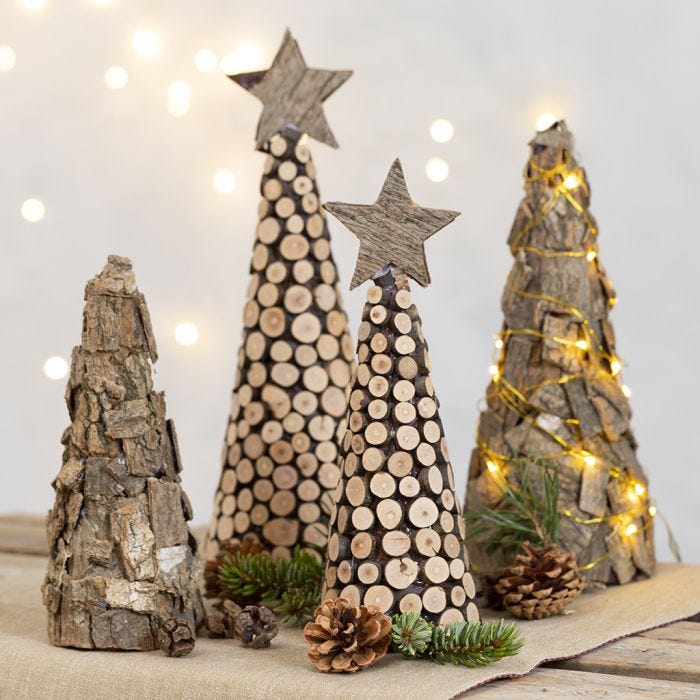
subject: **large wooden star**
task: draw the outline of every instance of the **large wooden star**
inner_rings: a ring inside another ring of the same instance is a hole
[[[360,242],[358,257],[350,288],[353,289],[370,278],[387,265],[396,265],[425,288],[430,282],[424,248],[424,241],[453,221],[461,212],[420,207],[412,200],[407,188],[400,160],[396,158],[390,169],[376,202],[371,205],[358,205],[335,202],[325,203],[324,208],[337,218],[356,235]]]
[[[296,41],[288,30],[269,70],[227,76],[263,101],[263,111],[257,127],[256,146],[259,150],[271,137],[285,126],[291,125],[299,131],[333,147],[338,145],[323,112],[322,103],[352,75],[352,71],[336,71],[308,68]]]

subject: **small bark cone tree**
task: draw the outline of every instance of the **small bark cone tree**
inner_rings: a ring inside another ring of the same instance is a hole
[[[335,495],[335,506],[332,514],[323,597],[342,597],[354,604],[376,605],[385,614],[413,611],[439,623],[480,619],[474,601],[475,589],[464,539],[464,524],[454,490],[454,482],[436,396],[430,376],[430,364],[420,316],[412,301],[406,269],[423,285],[429,281],[422,245],[424,240],[458,216],[456,212],[420,208],[411,201],[398,160],[393,164],[377,203],[368,206],[333,203],[325,206],[360,238],[360,254],[353,282],[354,287],[372,276],[374,283],[369,289],[358,336],[358,368],[349,406],[349,426],[340,449],[341,477]]]
[[[263,100],[264,108],[258,130],[258,149],[268,154],[262,178],[258,225],[251,266],[251,280],[244,312],[244,331],[222,459],[222,471],[205,555],[212,560],[224,541],[251,533],[275,556],[288,557],[298,544],[319,556],[327,538],[328,515],[339,472],[336,464],[338,440],[345,431],[345,417],[353,370],[353,351],[337,281],[337,271],[331,252],[328,228],[320,205],[314,163],[301,135],[305,132],[335,146],[319,105],[350,73],[307,70],[295,42],[288,32],[269,71],[231,77]]]
[[[43,589],[44,601],[49,613],[49,639],[56,645],[83,648],[149,650],[157,648],[159,625],[172,617],[183,618],[193,625],[202,607],[196,583],[199,575],[195,541],[185,523],[192,517],[189,502],[180,485],[181,466],[174,426],[165,416],[164,394],[153,391],[150,363],[158,358],[144,296],[137,290],[130,260],[110,255],[104,270],[86,285],[82,344],[74,349],[66,399],[72,423],[63,435],[64,453],[62,467],[54,483],[56,502],[48,517],[49,563]]]
[[[468,510],[496,504],[501,497],[496,480],[509,474],[512,459],[524,458],[537,470],[536,460],[544,460],[559,468],[561,514],[559,549],[573,553],[589,580],[605,583],[627,583],[640,574],[651,575],[655,567],[652,519],[646,478],[636,456],[637,444],[630,427],[631,408],[620,375],[621,363],[616,353],[613,329],[607,314],[617,300],[599,257],[596,222],[588,211],[590,192],[586,174],[573,155],[573,138],[563,121],[535,135],[525,173],[525,195],[518,210],[508,243],[515,259],[503,296],[504,325],[497,344],[501,347],[499,360],[492,368],[493,379],[486,391],[486,408],[481,415],[468,480],[466,506]],[[491,572],[503,564],[502,552],[485,553],[472,546],[472,555],[479,568]]]

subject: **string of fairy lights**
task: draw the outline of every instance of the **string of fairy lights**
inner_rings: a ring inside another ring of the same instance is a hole
[[[576,339],[556,337],[531,328],[507,328],[494,335],[495,357],[489,371],[492,376],[492,388],[488,398],[498,398],[505,406],[561,447],[560,451],[546,455],[537,455],[544,462],[567,456],[581,461],[585,469],[605,469],[611,478],[617,480],[623,488],[629,506],[627,510],[602,516],[583,518],[564,508],[559,512],[577,523],[587,525],[609,523],[615,532],[629,539],[651,526],[651,520],[640,527],[635,521],[648,515],[652,518],[657,515],[657,507],[649,501],[646,485],[609,460],[571,444],[549,427],[545,412],[527,400],[537,388],[552,383],[561,384],[585,377],[583,373],[573,373],[518,389],[503,376],[507,338],[516,335],[527,335],[568,348],[572,352],[587,353],[589,357],[598,360],[594,378],[615,382],[626,397],[631,396],[631,391],[621,380],[622,361],[612,352],[608,352],[589,320],[581,310],[567,302],[549,295],[525,291],[515,285],[511,274],[507,283],[510,291],[521,297],[550,303],[565,310],[580,323],[584,336]],[[585,257],[589,264],[596,264],[598,250],[595,241],[598,231],[593,221],[576,197],[577,191],[587,189],[583,170],[568,161],[546,171],[531,160],[529,181],[539,180],[551,189],[551,195],[514,237],[511,246],[513,254],[522,251],[544,256],[562,256]],[[586,232],[591,241],[583,250],[549,251],[533,246],[522,246],[521,242],[528,232],[540,222],[563,196],[586,222]],[[477,435],[480,451],[488,472],[497,481],[506,478],[507,469],[513,458],[493,450]],[[552,114],[545,114],[538,117],[537,126],[540,131],[548,128],[556,119]],[[604,275],[600,273],[599,278],[607,287],[609,307],[614,306],[617,300]],[[610,549],[606,554],[579,567],[583,570],[592,568],[611,554]],[[580,422],[572,417],[564,422],[576,425]]]
[[[230,74],[261,69],[265,64],[263,52],[260,46],[249,41],[239,44],[235,50],[219,53],[208,47],[198,49],[193,53],[193,63],[198,72],[204,74]],[[128,44],[133,55],[143,61],[154,61],[164,49],[164,38],[151,27],[142,26],[135,28],[129,36]],[[192,86],[185,80],[177,79],[165,85],[165,110],[173,118],[183,118],[190,112],[193,96]],[[47,208],[42,198],[33,194],[20,203],[19,212],[22,219],[29,224],[38,224],[47,217]],[[103,83],[108,90],[118,92],[127,90],[130,79],[129,71],[124,65],[114,64],[103,69]],[[213,190],[220,195],[230,195],[236,191],[237,175],[230,167],[220,167],[213,172],[211,182]],[[174,326],[173,337],[178,346],[191,347],[198,342],[200,335],[199,329],[195,323],[189,320],[183,320]],[[443,183],[450,175],[449,163],[441,156],[429,157],[425,164],[425,175],[432,183]],[[447,144],[454,136],[454,125],[446,118],[436,118],[429,124],[429,134],[435,144]],[[43,367],[44,374],[50,379],[61,380],[68,374],[69,366],[65,358],[57,355],[46,358]],[[18,55],[13,47],[0,43],[0,81],[3,73],[10,73],[25,57]],[[48,11],[56,0],[15,0],[18,10],[37,16]],[[118,5],[118,0],[84,0],[85,4],[106,10]]]

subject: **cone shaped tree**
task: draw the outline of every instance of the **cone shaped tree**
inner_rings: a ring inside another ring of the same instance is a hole
[[[153,391],[150,363],[158,359],[144,296],[137,290],[130,260],[110,255],[104,270],[86,285],[82,344],[74,349],[66,399],[72,423],[63,435],[64,453],[62,467],[54,483],[57,498],[48,518],[50,559],[43,589],[44,600],[49,612],[49,638],[56,645],[84,648],[149,650],[157,647],[157,633],[162,623],[172,617],[183,618],[192,625],[201,604],[197,587],[199,571],[195,562],[196,544],[185,523],[191,518],[189,502],[180,485],[180,462],[174,426],[165,416],[164,394]]]
[[[531,144],[531,156],[525,168],[525,195],[518,210],[508,243],[515,259],[503,296],[504,326],[496,344],[501,349],[486,396],[487,406],[478,423],[477,446],[472,456],[466,499],[468,511],[499,503],[498,480],[512,473],[513,459],[524,458],[534,470],[543,462],[558,467],[560,487],[559,548],[574,554],[588,579],[605,583],[626,583],[639,574],[651,575],[654,570],[653,526],[646,478],[636,456],[636,442],[630,427],[630,405],[620,377],[621,363],[617,355],[613,330],[608,315],[616,299],[598,255],[598,228],[588,209],[590,193],[586,174],[573,155],[573,138],[563,121],[537,133]],[[491,571],[503,564],[502,552],[488,553],[472,548],[473,559],[484,571]]]
[[[373,604],[386,614],[413,610],[432,620],[444,623],[480,617],[472,599],[475,593],[464,542],[464,525],[454,491],[454,483],[436,396],[430,376],[430,365],[420,317],[411,297],[407,272],[425,286],[429,281],[422,241],[452,221],[459,213],[418,207],[410,198],[398,159],[392,166],[377,202],[370,206],[329,203],[325,207],[360,238],[360,252],[353,287],[372,277],[359,331],[357,375],[350,398],[349,425],[340,449],[341,478],[336,492],[328,546],[324,597],[345,597],[353,604]]]
[[[325,544],[332,491],[338,482],[337,444],[345,429],[345,417],[353,369],[353,354],[325,217],[320,207],[314,167],[308,148],[300,141],[304,132],[335,146],[320,105],[351,73],[308,69],[289,31],[269,71],[230,77],[260,98],[264,104],[257,137],[258,149],[268,154],[261,183],[262,198],[252,261],[248,300],[243,310],[244,331],[222,459],[222,470],[206,554],[208,559],[214,558],[222,542],[251,534],[276,556],[288,556],[297,544],[318,553]]]

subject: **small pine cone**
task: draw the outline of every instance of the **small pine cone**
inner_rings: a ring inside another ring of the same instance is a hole
[[[174,657],[180,657],[189,654],[193,649],[195,645],[195,633],[191,624],[186,620],[182,618],[171,617],[164,622],[160,627],[158,631],[158,640],[160,648],[169,656]]]
[[[218,574],[219,568],[225,559],[239,553],[242,554],[255,554],[265,552],[265,549],[255,534],[249,532],[241,539],[235,538],[226,540],[222,542],[215,558],[206,562],[204,569],[205,597],[210,598],[221,598],[223,593]],[[239,603],[246,604],[246,600],[240,598]]]
[[[308,655],[319,670],[326,672],[353,672],[370,666],[385,655],[391,642],[391,619],[374,606],[352,606],[344,597],[333,600],[329,599],[316,608],[313,621],[306,624],[304,634],[308,649]]]
[[[584,579],[578,574],[575,554],[568,552],[562,552],[553,545],[549,545],[539,550],[535,549],[529,542],[524,542],[514,564],[506,568],[496,584],[495,590],[501,597],[504,607],[517,617],[530,620],[545,618],[559,613],[574,599],[579,596],[584,587]]]
[[[233,625],[233,636],[241,640],[244,647],[261,648],[269,647],[272,639],[278,634],[279,628],[277,619],[273,612],[267,607],[250,605],[243,608],[235,618]]]
[[[238,616],[241,612],[241,607],[229,600],[225,600],[221,604],[217,605],[207,617],[206,626],[210,637],[215,638],[232,638],[235,636],[234,627],[235,622]]]

